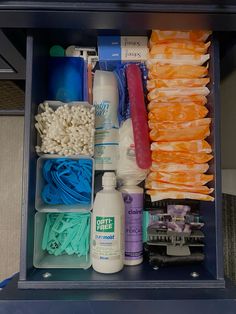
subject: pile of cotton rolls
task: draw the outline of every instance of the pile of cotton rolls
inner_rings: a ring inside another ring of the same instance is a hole
[[[206,31],[167,31],[153,30],[151,35],[149,57],[147,63],[149,79],[147,83],[149,104],[148,105],[149,115],[148,113],[152,156],[152,166],[146,180],[146,192],[150,195],[153,202],[165,199],[191,199],[209,201],[213,201],[212,193],[213,189],[208,187],[207,183],[213,180],[213,175],[207,173],[209,168],[208,162],[213,158],[211,145],[206,140],[210,133],[211,118],[208,117],[207,96],[210,92],[207,86],[209,82],[208,71],[208,61],[210,57],[208,50],[211,43],[206,41],[212,32]]]
[[[82,104],[78,104],[74,103],[73,105],[63,104],[54,110],[46,101],[38,106],[42,112],[35,116],[36,122],[35,126],[41,138],[41,144],[36,147],[36,153],[45,153],[63,155],[67,156],[74,155],[85,155],[92,156],[94,152],[94,134],[95,110],[93,106]]]

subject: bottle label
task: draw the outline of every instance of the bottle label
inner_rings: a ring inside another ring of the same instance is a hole
[[[105,217],[97,216],[96,219],[96,232],[114,232],[114,226],[115,222],[114,221],[114,217]]]
[[[125,204],[125,260],[136,260],[141,258],[143,254],[142,229],[142,222],[143,200],[143,193],[122,193]]]
[[[114,170],[116,164],[118,152],[119,134],[117,114],[116,110],[112,110],[114,109],[109,101],[103,101],[100,103],[95,102],[96,113],[95,130],[95,147],[94,151],[95,159],[95,165],[97,170],[101,170],[107,166],[112,166],[114,163]]]
[[[99,103],[94,101],[95,109],[95,129],[98,130],[108,130],[114,128],[114,129],[118,129],[119,127],[118,123],[116,106],[112,105],[110,101],[106,100],[103,101]]]
[[[122,232],[120,232],[121,228],[121,217],[117,215],[112,216],[98,216],[94,217],[93,232],[93,240],[92,244],[93,248],[93,258],[103,260],[117,260],[121,258],[122,250],[123,252],[123,247],[121,242],[122,238]]]

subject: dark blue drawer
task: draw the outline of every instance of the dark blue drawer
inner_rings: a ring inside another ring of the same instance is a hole
[[[169,268],[152,269],[147,263],[134,267],[127,267],[117,274],[109,275],[98,274],[91,268],[87,270],[71,269],[34,269],[33,264],[33,250],[34,234],[35,196],[36,166],[37,156],[35,152],[36,138],[36,131],[34,125],[34,117],[37,111],[38,104],[46,99],[47,87],[47,59],[49,47],[56,43],[67,47],[71,44],[90,45],[96,45],[97,30],[74,30],[49,31],[36,31],[27,37],[27,61],[26,84],[25,131],[24,154],[24,167],[23,176],[24,184],[23,197],[22,220],[21,259],[19,288],[42,289],[142,289],[164,288],[168,289],[175,288],[223,288],[225,284],[223,276],[223,263],[221,223],[221,182],[220,159],[220,123],[219,100],[219,60],[217,40],[213,38],[210,52],[211,56],[209,70],[211,80],[210,87],[211,92],[208,98],[208,109],[213,122],[210,139],[213,148],[214,158],[210,165],[211,171],[214,175],[212,186],[215,190],[215,202],[199,202],[200,212],[205,222],[205,260],[203,264],[196,266],[181,266]],[[52,276],[45,278],[44,272],[49,272]],[[200,274],[197,278],[192,277],[193,272]],[[140,34],[146,33],[142,30]]]

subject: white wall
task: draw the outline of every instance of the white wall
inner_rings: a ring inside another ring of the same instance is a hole
[[[221,132],[222,136],[221,140],[222,154],[222,169],[236,169],[236,71],[234,71],[222,82],[221,87]]]
[[[221,84],[221,141],[222,165],[222,189],[223,193],[231,194],[236,195],[236,71],[235,69]]]

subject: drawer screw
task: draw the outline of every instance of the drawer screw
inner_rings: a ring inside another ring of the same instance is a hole
[[[47,272],[42,275],[44,279],[50,278],[52,275],[51,273]]]
[[[160,268],[157,266],[153,266],[153,270],[158,270]]]
[[[195,272],[191,272],[190,275],[190,276],[194,278],[198,278],[199,277],[199,273]]]

